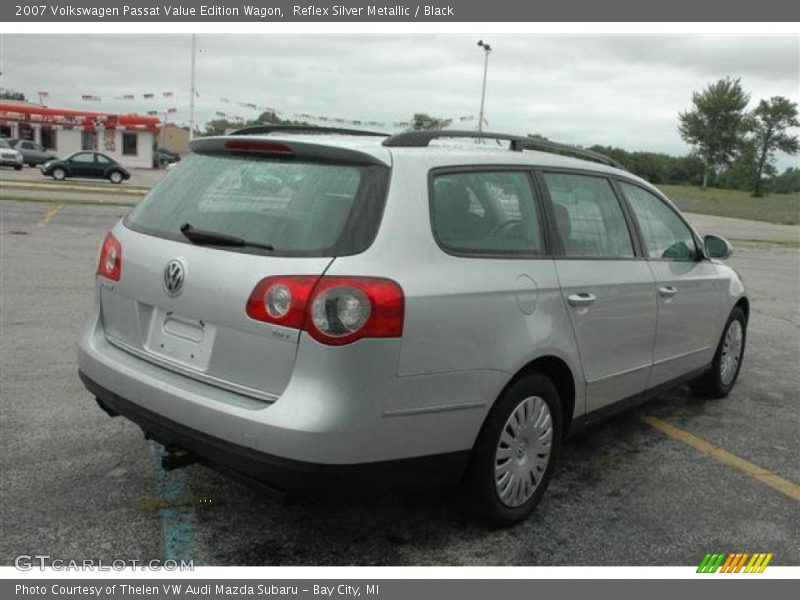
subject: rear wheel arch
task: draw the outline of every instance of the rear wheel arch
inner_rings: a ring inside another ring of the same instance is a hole
[[[745,318],[745,322],[748,323],[750,314],[750,304],[749,300],[745,295],[737,301],[733,308],[738,307],[743,311]]]
[[[507,383],[495,399],[495,403],[502,397],[506,390],[522,377],[532,373],[539,373],[549,378],[557,390],[562,407],[563,423],[563,437],[569,431],[573,417],[576,395],[576,383],[572,370],[564,360],[554,355],[545,355],[532,360],[522,367]]]

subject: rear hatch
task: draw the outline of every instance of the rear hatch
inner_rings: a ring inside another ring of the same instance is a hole
[[[313,143],[241,138],[214,138],[195,141],[192,152],[112,231],[120,246],[121,272],[118,282],[99,276],[101,311],[106,337],[115,346],[166,368],[219,387],[264,400],[273,400],[283,392],[292,374],[299,335],[299,331],[251,319],[246,312],[247,300],[260,280],[275,275],[322,275],[335,257],[360,253],[370,245],[377,231],[387,191],[389,168],[380,158],[368,153]]]

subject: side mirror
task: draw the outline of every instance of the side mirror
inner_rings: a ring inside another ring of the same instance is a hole
[[[733,248],[729,242],[725,238],[714,235],[706,235],[704,238],[704,247],[706,255],[707,257],[722,260],[728,259],[733,253]]]

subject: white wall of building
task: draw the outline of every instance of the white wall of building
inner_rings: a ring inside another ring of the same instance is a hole
[[[98,129],[96,133],[96,150],[113,158],[127,168],[152,168],[154,134],[148,131],[122,130],[118,129],[110,130]],[[83,128],[77,127],[73,129],[55,129],[56,142],[54,150],[60,159],[76,152],[87,149],[82,147],[82,140]],[[136,136],[136,154],[123,154],[123,135]],[[42,143],[41,128],[40,124],[31,124],[35,142]],[[13,125],[11,137],[20,137],[17,128],[17,123]]]

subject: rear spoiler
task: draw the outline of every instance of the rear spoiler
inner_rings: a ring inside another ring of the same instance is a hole
[[[295,158],[363,165],[371,165],[390,166],[390,155],[386,150],[386,161],[370,153],[341,146],[305,141],[297,141],[276,136],[264,137],[255,137],[251,135],[227,136],[200,138],[191,141],[189,146],[190,152],[207,153],[225,153],[242,154],[258,156],[271,156],[283,158]]]

